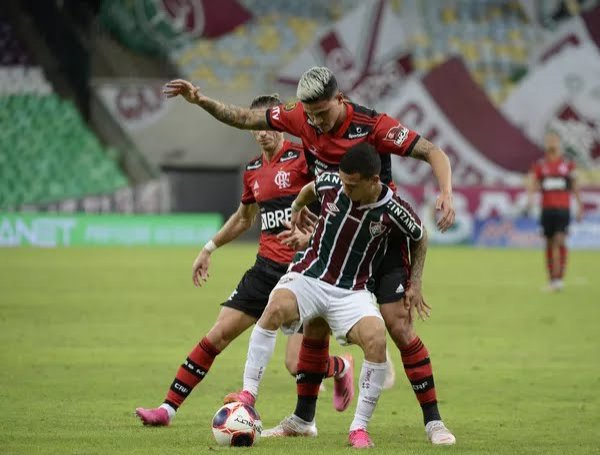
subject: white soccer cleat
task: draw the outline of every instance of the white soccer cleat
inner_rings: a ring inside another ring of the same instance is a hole
[[[383,389],[386,390],[390,389],[394,387],[396,378],[396,374],[394,365],[391,360],[388,350],[386,348],[386,373],[383,385]]]
[[[309,423],[292,414],[292,415],[285,418],[277,426],[270,429],[266,429],[262,431],[261,437],[265,438],[274,437],[316,437],[318,433],[315,421]]]
[[[426,423],[425,430],[429,439],[433,445],[452,445],[456,443],[456,439],[454,435],[445,427],[444,423],[440,420],[436,420]]]

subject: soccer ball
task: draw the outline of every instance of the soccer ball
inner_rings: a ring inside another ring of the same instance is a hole
[[[260,438],[262,430],[262,423],[259,415],[255,409],[251,406],[240,402],[235,402],[226,404],[218,410],[213,418],[212,424],[212,428],[215,439],[219,445],[228,446],[253,446]]]

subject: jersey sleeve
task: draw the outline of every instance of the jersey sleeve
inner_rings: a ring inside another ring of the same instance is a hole
[[[246,171],[243,178],[243,187],[241,201],[242,204],[247,205],[255,203],[256,201],[254,194],[250,186],[249,177],[248,173]]]
[[[271,128],[277,131],[286,132],[297,137],[301,137],[301,132],[305,121],[304,111],[301,102],[296,102],[294,103],[283,104],[266,109],[266,121]]]
[[[385,114],[381,114],[377,122],[373,131],[369,137],[369,142],[376,148],[379,153],[386,153],[404,156],[409,155],[419,138],[419,134],[414,131],[409,129],[393,118]]]
[[[389,215],[398,232],[414,241],[419,241],[423,237],[424,231],[423,224],[419,217],[410,205],[409,203],[396,196],[394,196],[390,205]]]

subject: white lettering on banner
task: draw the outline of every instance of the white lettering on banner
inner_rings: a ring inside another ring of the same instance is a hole
[[[261,213],[261,230],[268,230],[280,227],[282,227],[284,222],[291,220],[291,207],[287,207],[289,208],[275,210],[264,213]]]
[[[474,213],[476,218],[482,219],[494,216],[515,216],[527,206],[527,195],[524,191],[513,197],[509,192],[498,190],[482,190],[479,196],[478,205]]]
[[[121,226],[115,227],[99,224],[87,226],[84,235],[84,241],[94,244],[115,244],[124,245],[147,244],[151,243],[151,231],[150,227],[136,226]]]
[[[77,223],[75,219],[69,218],[54,219],[46,218],[41,218],[33,220],[29,223],[25,220],[21,218],[16,218],[13,224],[9,218],[3,218],[0,224],[0,246],[24,246],[28,245],[42,247],[70,246],[71,240],[71,234]]]

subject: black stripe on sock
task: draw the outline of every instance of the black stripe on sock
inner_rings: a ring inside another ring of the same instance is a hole
[[[171,385],[169,389],[178,395],[179,395],[183,397],[187,397],[191,392],[192,391],[192,387],[182,382],[177,379],[175,379]]]
[[[299,371],[296,376],[296,384],[320,384],[325,377],[325,373],[310,373]]]
[[[433,376],[430,376],[416,380],[410,380],[413,389],[415,393],[423,393],[429,391],[435,387]]]
[[[418,362],[411,364],[405,364],[403,365],[405,369],[412,369],[423,366],[429,364],[430,364],[430,358],[428,357]]]
[[[195,376],[200,379],[203,379],[207,373],[207,370],[202,367],[194,362],[188,357],[184,363],[182,365],[183,369],[184,368]]]

